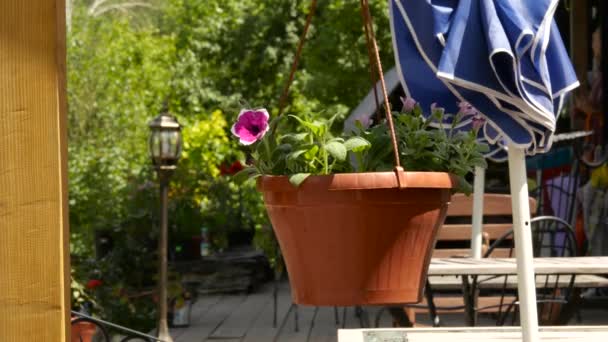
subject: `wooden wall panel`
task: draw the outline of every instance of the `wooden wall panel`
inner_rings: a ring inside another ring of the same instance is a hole
[[[67,339],[69,323],[69,271],[67,193],[67,156],[65,68],[65,0],[0,0],[0,342],[39,341],[59,342]]]

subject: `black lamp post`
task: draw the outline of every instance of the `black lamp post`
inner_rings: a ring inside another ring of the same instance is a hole
[[[181,127],[177,120],[170,114],[165,106],[161,114],[148,124],[151,132],[149,139],[149,152],[154,166],[158,174],[160,185],[161,213],[160,232],[159,245],[158,249],[159,255],[159,308],[158,335],[159,339],[168,342],[173,341],[169,333],[167,321],[167,254],[168,230],[168,191],[169,179],[176,167],[181,154],[182,146]]]

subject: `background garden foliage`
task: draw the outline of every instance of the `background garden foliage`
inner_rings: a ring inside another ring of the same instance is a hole
[[[210,228],[215,248],[224,248],[230,230],[256,230],[255,242],[274,258],[268,222],[259,196],[252,184],[238,187],[230,178],[231,165],[246,158],[230,135],[229,127],[242,107],[265,107],[276,114],[278,99],[287,75],[310,2],[305,0],[175,0],[132,2],[128,0],[72,0],[69,9],[68,67],[69,117],[69,153],[71,248],[76,281],[83,283],[97,276],[103,283],[89,291],[98,298],[98,309],[106,319],[141,329],[150,328],[155,310],[133,295],[154,286],[158,213],[157,186],[147,151],[148,123],[161,110],[163,100],[168,100],[170,109],[184,126],[184,153],[171,187],[170,237],[174,242],[200,235],[202,225]],[[320,3],[291,93],[287,113],[296,115],[305,114],[343,119],[367,92],[370,86],[368,59],[358,1],[328,0]],[[381,52],[387,66],[393,65],[386,0],[371,3]],[[95,235],[108,237],[112,248],[98,256],[99,261],[89,263],[99,250],[94,249]]]

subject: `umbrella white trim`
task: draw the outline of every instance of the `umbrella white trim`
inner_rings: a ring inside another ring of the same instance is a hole
[[[446,43],[444,35],[441,33],[437,34],[436,36],[438,40],[444,48],[446,44]]]
[[[522,76],[521,78],[523,82],[538,89],[542,91],[547,95],[551,97],[553,97],[552,94],[550,94],[545,86],[539,83],[529,79]]]
[[[542,20],[537,31],[543,33],[542,38],[543,38],[542,45],[542,55],[544,55],[548,46],[550,34],[550,29],[547,29],[551,24],[556,10],[560,0],[552,0],[552,3],[548,7]],[[535,59],[536,58],[535,54],[537,50],[537,47],[541,40],[541,34],[537,34],[534,39],[533,49],[531,55],[532,63]]]
[[[556,120],[558,118],[562,111],[566,97],[565,94],[580,86],[580,84],[577,80],[577,82],[561,90],[557,93],[555,94],[558,94],[554,99],[558,96],[559,96],[559,100],[558,109],[556,116]]]
[[[555,99],[559,96],[562,96],[562,98],[564,94],[567,93],[580,86],[580,82],[578,80],[574,83],[573,83],[566,87],[553,94],[553,99]]]

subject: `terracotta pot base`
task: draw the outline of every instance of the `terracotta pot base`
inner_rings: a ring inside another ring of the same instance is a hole
[[[403,172],[400,181],[408,186],[401,190],[394,172],[361,174],[343,174],[310,177],[297,189],[289,184],[286,177],[264,176],[258,183],[285,259],[290,278],[293,301],[298,304],[322,306],[336,306],[414,303],[420,302],[437,230],[444,221],[453,181],[449,174],[426,172]]]

